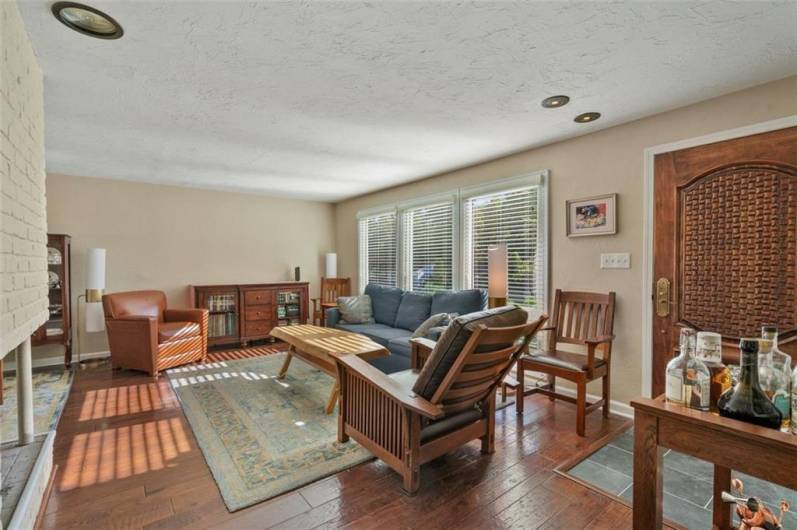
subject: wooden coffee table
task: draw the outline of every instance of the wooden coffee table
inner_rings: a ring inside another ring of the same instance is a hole
[[[325,407],[325,412],[331,415],[339,396],[339,384],[335,360],[331,357],[331,353],[343,353],[354,354],[367,361],[373,359],[388,356],[389,352],[386,348],[366,337],[356,333],[330,328],[319,327],[312,325],[274,327],[270,333],[273,337],[288,343],[290,347],[287,356],[277,378],[284,378],[294,356],[323,371],[334,378],[335,382],[328,401]]]

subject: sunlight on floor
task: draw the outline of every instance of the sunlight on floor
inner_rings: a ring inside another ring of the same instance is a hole
[[[215,362],[198,365],[191,365],[170,370],[170,382],[173,388],[177,388],[187,386],[219,380],[234,378],[240,378],[250,381],[271,381],[285,388],[290,388],[289,384],[277,379],[277,375],[270,375],[261,373],[249,372],[226,371],[215,373],[200,373],[210,370],[216,370],[228,367],[227,363],[223,362]],[[184,377],[177,376],[182,373],[189,374]]]
[[[172,401],[170,397],[164,395],[156,382],[119,387],[86,392],[81,409],[78,421],[84,421],[115,417],[130,414],[160,410],[164,408],[164,401]]]
[[[76,435],[70,445],[59,488],[62,491],[94,485],[162,469],[182,453],[190,452],[191,448],[187,434],[179,419],[173,418],[168,420],[151,421],[123,427],[102,430]]]

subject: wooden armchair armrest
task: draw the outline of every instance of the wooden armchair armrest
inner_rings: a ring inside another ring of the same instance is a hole
[[[585,341],[586,346],[596,346],[605,343],[609,343],[613,341],[615,337],[614,335],[606,335],[587,339]]]
[[[431,419],[438,419],[444,416],[443,410],[439,407],[420,397],[403,387],[396,381],[354,354],[333,353],[332,355],[338,364],[346,369],[356,373],[371,385],[383,392],[402,406]]]
[[[587,347],[587,372],[589,377],[592,377],[594,368],[595,351],[597,346],[603,344],[607,345],[604,351],[604,357],[606,358],[608,354],[611,342],[613,341],[615,335],[606,335],[584,340]]]
[[[435,346],[436,342],[432,340],[421,337],[410,339],[411,351],[411,368],[419,370],[422,368]]]

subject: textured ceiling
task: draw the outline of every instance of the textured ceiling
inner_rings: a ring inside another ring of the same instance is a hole
[[[202,2],[86,1],[115,17],[126,29],[122,40],[97,40],[69,30],[54,19],[45,0],[20,0],[20,7],[45,75],[47,165],[50,172],[263,193],[335,201],[552,141],[581,134],[797,73],[797,2],[655,2],[651,3],[479,2]],[[542,98],[561,93],[571,96],[571,103],[560,110],[541,109]],[[576,125],[571,118],[584,111],[601,111],[604,117],[594,124]]]

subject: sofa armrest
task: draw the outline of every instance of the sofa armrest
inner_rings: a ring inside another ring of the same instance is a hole
[[[337,325],[340,320],[340,310],[336,307],[334,308],[330,308],[326,310],[325,319],[326,327],[333,328],[337,327]]]

